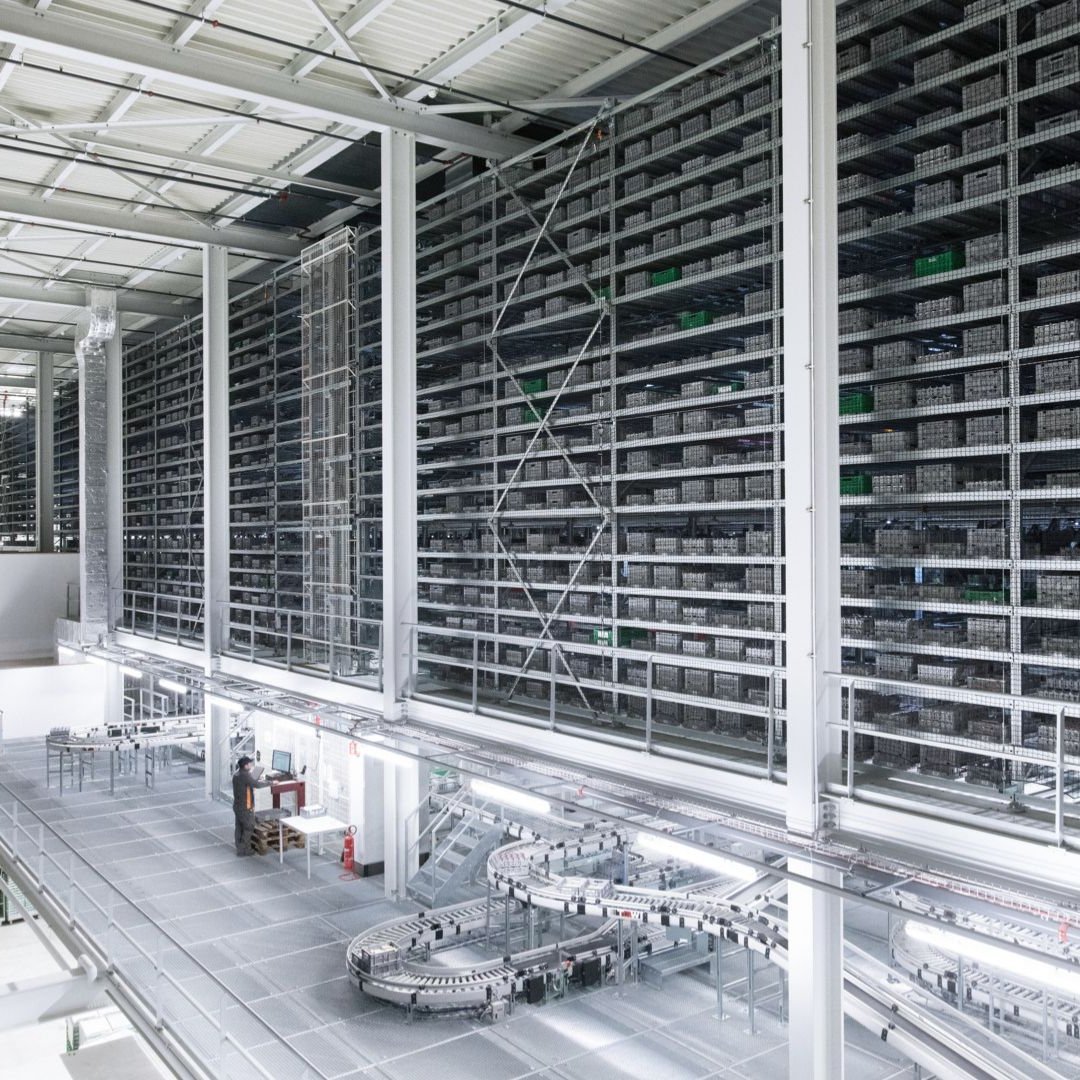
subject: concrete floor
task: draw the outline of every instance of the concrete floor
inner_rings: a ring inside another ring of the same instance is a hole
[[[88,785],[82,794],[45,789],[43,744],[35,740],[7,744],[0,759],[0,781],[90,862],[102,878],[74,862],[76,877],[104,907],[114,889],[113,918],[185,985],[274,1076],[300,1080],[306,1060],[311,1078],[383,1078],[387,1080],[522,1080],[527,1077],[566,1080],[681,1080],[777,1078],[787,1077],[787,1031],[773,1004],[758,1003],[756,1034],[750,1034],[743,985],[733,985],[725,995],[725,1020],[717,1021],[714,987],[706,973],[686,973],[668,980],[663,992],[641,985],[595,990],[542,1006],[518,1005],[513,1016],[495,1025],[466,1018],[408,1020],[403,1011],[368,999],[350,985],[345,974],[345,946],[355,933],[416,906],[391,904],[383,898],[381,878],[342,882],[335,851],[314,861],[312,881],[305,877],[304,852],[291,850],[281,866],[276,857],[237,859],[232,851],[232,811],[203,797],[201,778],[176,765],[148,791],[141,775],[119,778],[115,796],[109,796],[107,779]],[[155,979],[154,965],[115,933],[106,939],[106,918],[83,901],[75,910],[111,947],[119,972],[152,998],[157,986],[167,1018],[232,1080],[255,1074],[238,1051],[221,1047],[216,1031],[176,990]],[[847,1070],[850,1080],[877,1080],[914,1075],[912,1067],[874,1036],[850,1025]],[[776,977],[763,961],[758,978],[759,1002],[769,997]],[[0,804],[11,804],[11,796],[0,787]]]

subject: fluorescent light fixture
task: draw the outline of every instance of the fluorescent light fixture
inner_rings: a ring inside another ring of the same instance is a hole
[[[188,693],[191,687],[172,679],[159,677],[156,682],[160,688],[180,694],[184,694]]]
[[[204,703],[222,708],[232,713],[240,713],[245,707],[242,703],[223,698],[209,693],[204,693]]]
[[[372,757],[390,764],[400,765],[413,763],[413,759],[407,755],[395,750],[386,744],[385,736],[373,735],[356,739],[361,755]]]
[[[125,665],[119,665],[119,670],[121,674],[136,679],[142,679],[144,675],[144,672],[137,668]]]
[[[927,944],[946,953],[963,956],[980,964],[984,964],[1015,976],[1021,981],[1029,981],[1061,991],[1075,998],[1080,998],[1080,968],[1068,961],[1062,961],[1063,965],[1075,969],[1070,971],[1057,964],[1021,955],[986,942],[979,941],[922,923],[907,920],[904,932],[914,940]]]
[[[497,802],[503,805],[518,808],[534,814],[544,815],[551,813],[551,803],[546,799],[489,781],[480,779],[474,779],[469,782],[474,795]]]
[[[639,833],[636,842],[637,847],[647,852],[659,855],[663,855],[710,870],[720,875],[743,880],[750,880],[758,876],[758,870],[718,854],[675,839],[669,836]]]

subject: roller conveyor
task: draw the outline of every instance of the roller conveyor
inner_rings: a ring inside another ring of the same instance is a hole
[[[599,956],[608,966],[619,957],[618,923],[631,923],[640,956],[669,946],[669,931],[701,932],[758,952],[786,970],[788,961],[786,925],[772,914],[787,888],[782,875],[764,873],[749,883],[711,880],[697,887],[667,890],[616,885],[605,878],[580,877],[555,870],[577,860],[611,852],[631,838],[631,830],[605,829],[547,841],[531,830],[514,829],[525,836],[499,848],[487,858],[490,887],[524,905],[604,920],[598,930],[574,939],[489,962],[449,969],[424,963],[428,949],[471,940],[504,910],[487,899],[393,920],[358,936],[349,946],[346,963],[353,983],[370,995],[399,1005],[433,1011],[480,1009],[523,992],[529,979],[554,975],[568,957],[577,962]],[[933,998],[919,986],[945,986],[954,963],[935,949],[906,938],[900,929],[892,938],[896,964],[916,978],[915,984],[900,979],[890,968],[850,945],[845,948],[844,1012],[935,1073],[975,1080],[1026,1080],[1057,1075],[1020,1049],[981,1028],[976,1033],[968,1017],[932,1007]],[[972,970],[967,985],[971,1001],[992,995],[1022,1010],[1043,1010],[1042,992]],[[1066,1035],[1080,1034],[1075,1011],[1061,1009],[1056,1017]],[[914,894],[903,893],[901,905],[911,910],[933,906]],[[1020,926],[1003,928],[1016,939],[1037,935]]]
[[[145,749],[156,746],[173,745],[203,738],[205,733],[205,716],[184,716],[99,726],[75,732],[65,729],[56,729],[46,736],[46,746],[52,752],[104,752]]]

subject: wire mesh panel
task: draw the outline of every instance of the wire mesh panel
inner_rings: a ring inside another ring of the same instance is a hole
[[[844,670],[869,680],[854,695],[855,757],[875,766],[1004,791],[1017,799],[1056,791],[1054,707],[1026,708],[1020,696],[1080,702],[1080,466],[1080,219],[1075,5],[996,5],[978,1],[965,6],[934,2],[909,11],[856,2],[842,9],[838,22],[842,569]]]
[[[354,231],[345,229],[306,249],[302,256],[302,397],[304,564],[306,593],[305,646],[310,660],[334,667],[337,654],[345,662],[352,639],[351,617],[355,600],[353,515],[356,490],[356,461],[353,453],[352,424],[355,415],[357,352],[356,283],[358,273]]]
[[[36,542],[36,454],[35,409],[33,403],[27,398],[5,392],[0,399],[0,548],[14,549],[35,547]]]
[[[418,270],[420,690],[479,705],[487,701],[568,723],[622,727],[638,737],[762,759],[783,721],[782,383],[779,377],[779,72],[775,38],[770,35],[566,134],[530,158],[505,165],[420,208]]]
[[[373,229],[356,236],[358,265],[357,294],[357,337],[358,365],[355,404],[354,437],[358,501],[355,531],[358,616],[361,620],[356,632],[358,642],[373,648],[379,646],[382,615],[382,560],[383,538],[382,507],[382,395],[381,346],[381,230]]]
[[[54,405],[54,478],[53,499],[54,547],[56,551],[73,552],[79,549],[79,387],[77,375],[58,382]]]
[[[203,448],[202,319],[193,319],[126,350],[123,358],[124,540],[124,584],[117,623],[134,632],[180,641],[201,641],[204,623],[203,558]]]

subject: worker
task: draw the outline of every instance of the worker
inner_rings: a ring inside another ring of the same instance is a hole
[[[235,821],[235,843],[237,856],[245,856],[252,855],[252,841],[256,820],[254,805],[254,789],[270,786],[268,781],[255,778],[253,774],[253,759],[247,756],[239,758],[233,780],[233,806]]]

